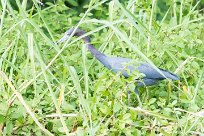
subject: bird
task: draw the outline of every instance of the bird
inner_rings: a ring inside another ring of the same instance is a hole
[[[142,87],[155,85],[156,84],[160,81],[166,79],[179,80],[179,77],[175,74],[169,71],[159,68],[157,70],[151,65],[147,63],[143,62],[139,62],[139,64],[135,64],[134,60],[130,59],[131,58],[117,57],[110,57],[97,50],[91,43],[90,37],[88,36],[83,36],[83,35],[87,33],[83,30],[82,30],[79,28],[72,27],[66,31],[64,35],[61,39],[57,41],[57,44],[59,44],[65,41],[72,35],[78,37],[82,36],[83,38],[82,38],[84,42],[88,49],[95,58],[107,68],[111,71],[116,74],[116,73],[120,72],[120,74],[124,76],[126,78],[130,77],[130,74],[134,72],[132,71],[138,71],[144,75],[145,76],[140,79],[136,79],[136,83],[135,90],[134,90],[136,94],[139,104],[140,108],[142,105],[141,100],[140,100],[138,92],[138,87]],[[130,97],[130,92],[128,90],[128,102]]]

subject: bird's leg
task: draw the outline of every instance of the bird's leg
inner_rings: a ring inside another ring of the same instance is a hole
[[[130,106],[130,90],[128,88],[128,83],[126,82],[127,89],[128,99],[128,106]]]
[[[140,99],[137,86],[135,87],[135,91],[137,98],[137,99],[139,103],[139,107],[142,107],[142,103]]]

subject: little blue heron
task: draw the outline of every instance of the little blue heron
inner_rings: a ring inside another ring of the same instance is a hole
[[[157,70],[150,65],[150,64],[142,62],[137,66],[138,65],[130,63],[133,61],[133,60],[129,58],[115,57],[109,57],[104,54],[100,52],[91,44],[90,43],[90,37],[84,35],[83,40],[87,46],[88,49],[96,59],[100,61],[104,66],[115,73],[121,72],[120,73],[126,78],[130,77],[129,76],[129,73],[131,73],[134,71],[138,71],[145,75],[144,76],[142,79],[140,79],[136,80],[136,84],[135,91],[140,106],[142,105],[138,94],[138,87],[143,86],[150,86],[155,84],[159,81],[166,79],[166,78],[174,80],[179,80],[179,78],[177,75],[170,72],[166,70],[159,68]],[[74,32],[73,36],[77,36],[77,37],[81,36],[85,34],[85,31],[84,31],[80,29],[71,28],[65,32],[65,35],[56,43],[58,44],[68,39],[70,35]],[[130,92],[128,92],[128,101],[130,97]],[[75,29],[75,33],[74,31]]]

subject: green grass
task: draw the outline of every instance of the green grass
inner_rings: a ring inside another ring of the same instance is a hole
[[[62,2],[58,2],[54,5],[42,9],[38,3],[33,0],[34,6],[30,9],[26,10],[26,0],[21,3],[17,0],[17,4],[19,11],[14,10],[7,0],[1,0],[0,47],[0,135],[97,135],[192,135],[203,135],[204,116],[203,112],[204,94],[203,74],[204,72],[204,15],[202,7],[202,1],[189,1],[181,0],[181,2],[171,1],[126,1],[122,3],[116,0],[110,2],[106,0],[100,1],[91,0],[89,4],[83,7],[87,10],[83,13],[79,13],[75,10],[67,8]],[[73,37],[58,46],[54,43],[62,37],[65,31],[72,26],[79,27],[87,32],[86,35],[90,36],[93,44],[98,50],[110,56],[116,56],[132,58],[137,62],[143,61],[170,71],[174,72],[179,75],[180,80],[174,82],[166,80],[154,86],[143,88],[139,88],[140,97],[143,105],[141,109],[138,104],[134,90],[135,84],[133,79],[140,76],[136,71],[128,80],[118,74],[112,73],[96,60],[87,50],[82,41],[82,37]],[[131,106],[128,106],[127,93],[127,89],[131,90]],[[126,88],[126,82],[131,84]]]

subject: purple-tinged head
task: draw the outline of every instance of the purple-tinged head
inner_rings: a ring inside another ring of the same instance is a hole
[[[85,31],[82,30],[78,28],[75,30],[74,26],[73,28],[68,29],[65,33],[63,37],[58,41],[57,40],[57,44],[61,43],[67,40],[72,33],[73,33],[73,36],[75,36],[79,37],[85,34]],[[84,36],[86,37],[83,37],[83,40],[86,42],[90,42],[90,38],[88,36]]]

